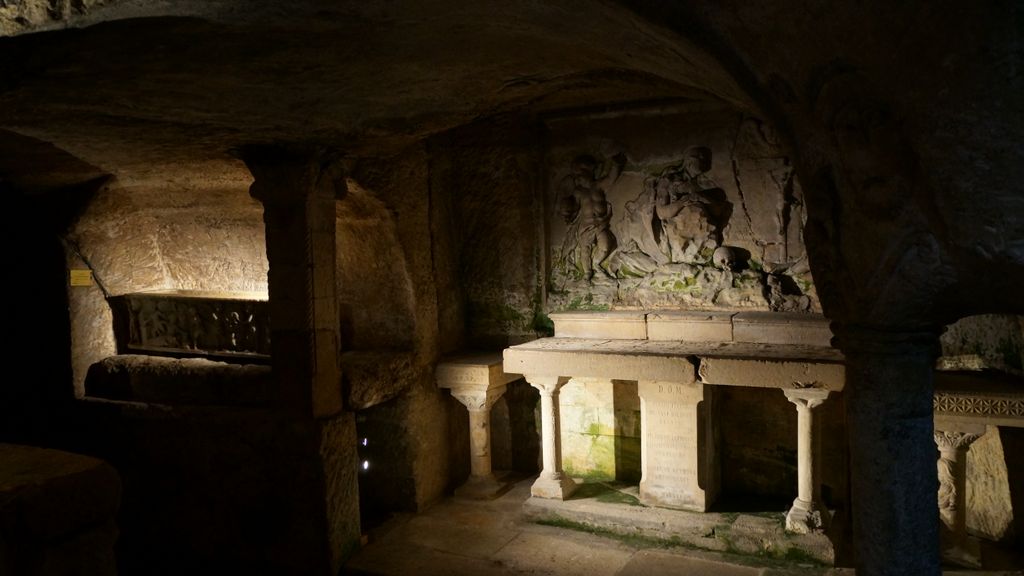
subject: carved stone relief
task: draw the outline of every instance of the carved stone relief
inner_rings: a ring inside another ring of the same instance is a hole
[[[548,255],[548,306],[549,310],[627,308],[744,308],[815,312],[818,307],[800,233],[804,220],[801,195],[790,162],[769,127],[756,119],[720,112],[696,115],[675,114],[657,118],[645,117],[632,127],[630,116],[548,123],[554,137],[548,155],[548,197],[545,208]],[[658,130],[644,130],[644,123],[656,122]]]
[[[241,299],[223,299],[150,294],[132,294],[121,297],[114,303],[116,330],[120,348],[124,350],[176,353],[188,352],[193,353],[261,356],[270,354],[270,335],[268,310],[265,301]]]

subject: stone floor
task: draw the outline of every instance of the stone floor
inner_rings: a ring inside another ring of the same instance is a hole
[[[397,516],[370,533],[368,544],[349,561],[343,574],[391,576],[515,575],[646,576],[672,575],[773,576],[853,576],[853,570],[831,568],[798,560],[695,549],[684,544],[673,544],[649,538],[618,536],[602,531],[584,531],[558,526],[535,524],[523,512],[523,505],[529,498],[530,479],[526,479],[497,500],[482,502],[451,498],[439,503],[422,514]]]

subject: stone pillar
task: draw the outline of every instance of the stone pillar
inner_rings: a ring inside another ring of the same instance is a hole
[[[937,419],[934,439],[939,451],[937,466],[939,487],[938,492],[938,506],[940,518],[945,529],[942,535],[943,556],[956,563],[972,566],[979,566],[978,559],[967,549],[966,514],[966,465],[967,453],[972,443],[984,434],[986,428],[982,425],[952,425]]]
[[[465,405],[469,413],[471,474],[466,483],[456,489],[456,495],[476,499],[487,499],[496,497],[511,487],[510,483],[499,480],[492,471],[490,425],[490,411],[495,402],[504,394],[508,383],[519,378],[519,374],[507,374],[502,371],[502,353],[469,355],[448,359],[439,363],[436,370],[438,385],[442,388],[449,388],[453,397]]]
[[[291,149],[273,146],[256,146],[243,149],[243,159],[255,179],[249,193],[263,204],[267,252],[272,366],[276,388],[275,408],[280,409],[298,432],[293,444],[283,448],[301,464],[285,472],[293,475],[292,492],[281,496],[292,508],[287,512],[303,525],[290,527],[288,531],[311,531],[317,537],[301,538],[305,549],[289,552],[324,573],[336,574],[347,557],[360,545],[358,462],[354,414],[343,410],[339,358],[340,329],[337,302],[335,237],[336,197],[346,191],[340,168],[323,151]]]
[[[577,486],[573,480],[563,473],[561,459],[561,443],[559,401],[559,390],[569,379],[569,377],[525,375],[527,382],[539,391],[541,396],[542,422],[542,447],[543,469],[530,490],[533,497],[565,499],[573,493]]]
[[[858,576],[938,576],[940,572],[938,520],[933,439],[933,381],[934,363],[938,350],[938,339],[935,333],[899,333],[835,325],[836,343],[845,355],[846,373],[845,400],[850,450],[851,507],[857,572]]]
[[[820,449],[819,426],[814,409],[822,404],[829,395],[829,390],[810,388],[784,390],[785,397],[796,406],[798,421],[798,494],[786,517],[786,528],[790,531],[803,534],[827,528],[831,517],[820,499],[820,486],[821,480],[819,474]]]
[[[639,381],[638,388],[641,404],[641,480],[639,489],[640,501],[647,505],[701,511],[706,511],[717,496],[719,484],[715,422],[712,409],[712,386],[697,383]]]
[[[244,160],[255,178],[249,193],[263,204],[267,252],[272,364],[279,386],[280,405],[296,413],[321,417],[335,415],[342,410],[339,360],[339,320],[337,302],[335,238],[335,195],[345,192],[343,176],[337,164],[328,162],[323,154],[315,152],[302,153],[273,147],[247,149]]]

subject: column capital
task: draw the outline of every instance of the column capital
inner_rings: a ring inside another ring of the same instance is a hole
[[[793,389],[784,389],[783,391],[787,399],[799,408],[804,408],[813,409],[820,405],[828,398],[830,391],[825,389],[815,388],[797,388]]]
[[[316,194],[339,198],[343,197],[347,191],[343,166],[336,153],[325,148],[302,146],[274,145],[251,145],[241,148],[241,156],[254,179],[250,189],[250,196],[264,204],[288,204],[301,202],[309,195]]]
[[[536,388],[543,394],[550,395],[555,393],[569,381],[570,377],[563,376],[533,375],[527,374],[523,377],[532,387]]]
[[[506,389],[505,385],[487,388],[475,387],[454,387],[450,388],[452,396],[465,406],[469,411],[480,410],[489,410],[498,399],[502,396]]]
[[[937,446],[941,449],[968,449],[972,443],[981,437],[985,433],[958,431],[952,431],[934,430],[934,439]]]

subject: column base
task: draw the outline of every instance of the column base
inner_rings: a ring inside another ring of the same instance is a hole
[[[455,489],[455,494],[457,497],[477,500],[489,500],[497,498],[506,492],[513,486],[514,482],[507,477],[510,475],[498,473],[485,476],[470,476],[468,480],[462,485]]]
[[[786,530],[798,534],[806,534],[824,531],[829,525],[831,518],[829,511],[815,504],[804,501],[797,498],[788,512],[786,516]]]
[[[577,484],[569,477],[563,474],[557,477],[547,477],[542,474],[534,483],[531,488],[531,495],[540,498],[557,499],[564,500],[570,496],[577,488]]]

